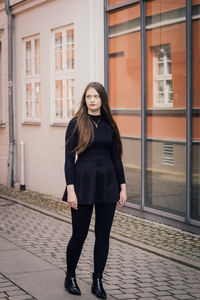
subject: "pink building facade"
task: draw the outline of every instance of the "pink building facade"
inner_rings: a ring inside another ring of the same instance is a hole
[[[83,90],[89,81],[99,81],[103,83],[104,73],[104,8],[103,1],[87,0],[83,1],[77,0],[67,0],[48,1],[44,0],[22,1],[11,0],[10,6],[13,17],[13,63],[14,111],[15,137],[16,143],[14,157],[14,182],[20,182],[21,174],[21,160],[20,145],[23,140],[25,147],[25,184],[27,189],[58,196],[62,194],[65,185],[64,172],[64,141],[67,124],[78,107]],[[5,85],[3,93],[7,96],[3,98],[5,103],[3,110],[5,122],[0,128],[0,139],[1,143],[0,158],[0,183],[6,184],[7,180],[8,145],[8,124],[7,91]],[[5,12],[3,9],[4,20],[0,27],[4,27],[3,38],[7,41],[6,33],[7,29]],[[7,78],[7,67],[3,74],[4,78]],[[6,56],[6,44],[3,50]],[[5,64],[7,59],[1,59]],[[2,34],[0,30],[0,42]]]

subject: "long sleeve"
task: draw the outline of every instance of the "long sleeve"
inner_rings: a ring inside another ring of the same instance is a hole
[[[75,152],[73,151],[74,149],[77,145],[78,140],[78,136],[77,129],[71,138],[70,137],[75,127],[76,123],[76,119],[74,118],[72,119],[71,119],[68,125],[65,136],[65,143],[69,138],[69,142],[65,146],[65,175],[66,183],[67,185],[72,184],[74,184],[74,174],[75,156]]]
[[[113,133],[112,141],[111,154],[111,158],[113,162],[116,173],[117,179],[119,184],[127,183],[125,181],[124,169],[123,166],[119,149],[118,144],[117,138],[115,133]]]

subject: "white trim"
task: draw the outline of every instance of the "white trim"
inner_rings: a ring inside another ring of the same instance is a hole
[[[40,34],[36,34],[31,36],[22,38],[22,49],[23,49],[22,53],[23,57],[22,64],[23,65],[22,72],[22,122],[23,124],[36,123],[40,123],[41,121],[41,80],[40,71],[39,69],[39,74],[35,74],[35,39],[39,39],[40,42]],[[31,108],[31,116],[29,117],[26,116],[26,105],[27,101],[26,96],[26,86],[27,84],[31,84],[32,88],[31,103],[32,107]],[[39,83],[40,85],[40,99],[39,103],[40,107],[40,116],[38,119],[35,115],[35,83]],[[31,42],[31,73],[30,75],[26,75],[26,42],[30,42],[29,41]],[[39,55],[40,57],[40,52]]]
[[[172,83],[172,73],[168,73],[167,69],[168,67],[168,63],[171,63],[171,59],[167,59],[166,52],[167,47],[169,47],[169,52],[171,51],[170,49],[170,45],[168,44],[162,44],[164,45],[160,45],[151,47],[153,54],[152,52],[153,58],[153,107],[169,107],[167,108],[173,107],[173,98],[171,104],[169,101],[169,92],[167,89],[167,81],[171,81]],[[159,82],[163,82],[163,88],[164,102],[159,102],[158,89],[159,91],[158,86],[157,86]],[[156,54],[156,48],[160,48],[164,49],[164,54],[163,59],[161,62],[158,58]],[[161,74],[157,73],[158,65],[162,63],[163,65],[163,74]],[[172,90],[172,94],[173,96],[173,92]]]
[[[137,26],[132,29],[120,31],[119,33],[111,34],[107,37],[112,38],[127,34],[132,33],[139,31],[140,31],[140,26]]]
[[[146,25],[146,29],[148,30],[149,29],[153,29],[158,27],[162,27],[175,24],[177,23],[181,23],[186,21],[186,16],[182,17],[176,18],[169,20],[169,19],[167,20],[156,22],[152,24],[148,25]]]
[[[50,62],[51,68],[51,117],[50,124],[53,125],[66,124],[66,122],[68,122],[70,118],[67,117],[67,91],[66,86],[67,88],[67,80],[74,80],[75,68],[75,58],[74,60],[74,64],[73,69],[67,69],[67,54],[66,56],[67,50],[67,45],[71,45],[67,42],[66,32],[71,29],[73,29],[74,37],[75,35],[75,31],[73,22],[69,24],[55,29],[51,29],[51,52],[50,50],[51,56],[50,55],[51,64]],[[63,114],[63,118],[56,118],[55,103],[55,82],[61,80],[63,84],[62,87],[62,97],[61,101],[63,101],[63,108],[62,112]],[[62,70],[58,71],[55,71],[55,34],[57,33],[61,33],[62,35]],[[73,59],[75,54],[75,49],[74,40],[72,44],[71,42],[72,48],[74,52],[73,55]]]

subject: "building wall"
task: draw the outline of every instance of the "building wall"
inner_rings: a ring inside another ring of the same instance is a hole
[[[16,161],[16,181],[20,181],[20,142],[24,140],[25,146],[25,183],[28,189],[29,189],[58,196],[62,195],[65,184],[64,173],[64,140],[67,123],[63,125],[51,123],[51,35],[51,30],[72,23],[74,24],[75,64],[75,98],[79,100],[86,85],[89,81],[96,80],[103,83],[104,69],[104,58],[103,1],[85,0],[86,1],[74,0],[59,0],[55,1],[36,1],[42,3],[28,9],[23,3],[12,7],[12,11],[14,15],[14,79],[15,101],[16,117],[15,121],[16,125],[16,138],[17,142]],[[23,122],[22,108],[24,99],[22,89],[23,85],[22,74],[24,61],[23,60],[23,38],[40,33],[40,54],[41,98],[41,122],[37,125],[33,123],[28,124]],[[31,2],[35,4],[36,0]]]
[[[0,183],[5,185],[7,184],[8,168],[9,141],[9,130],[8,107],[8,52],[8,33],[7,29],[8,25],[7,20],[7,15],[5,9],[4,1],[0,1],[0,42],[1,46],[0,53],[0,95],[0,148]]]

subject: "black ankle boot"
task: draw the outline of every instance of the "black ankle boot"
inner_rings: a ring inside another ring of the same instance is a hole
[[[76,278],[75,273],[68,274],[66,271],[66,278],[65,276],[64,286],[66,290],[68,290],[69,293],[76,295],[81,295],[81,292],[79,287],[76,281]]]
[[[106,299],[107,298],[106,293],[103,287],[102,280],[102,275],[98,273],[93,273],[93,281],[91,290],[93,294],[95,294],[98,298],[102,299]]]

